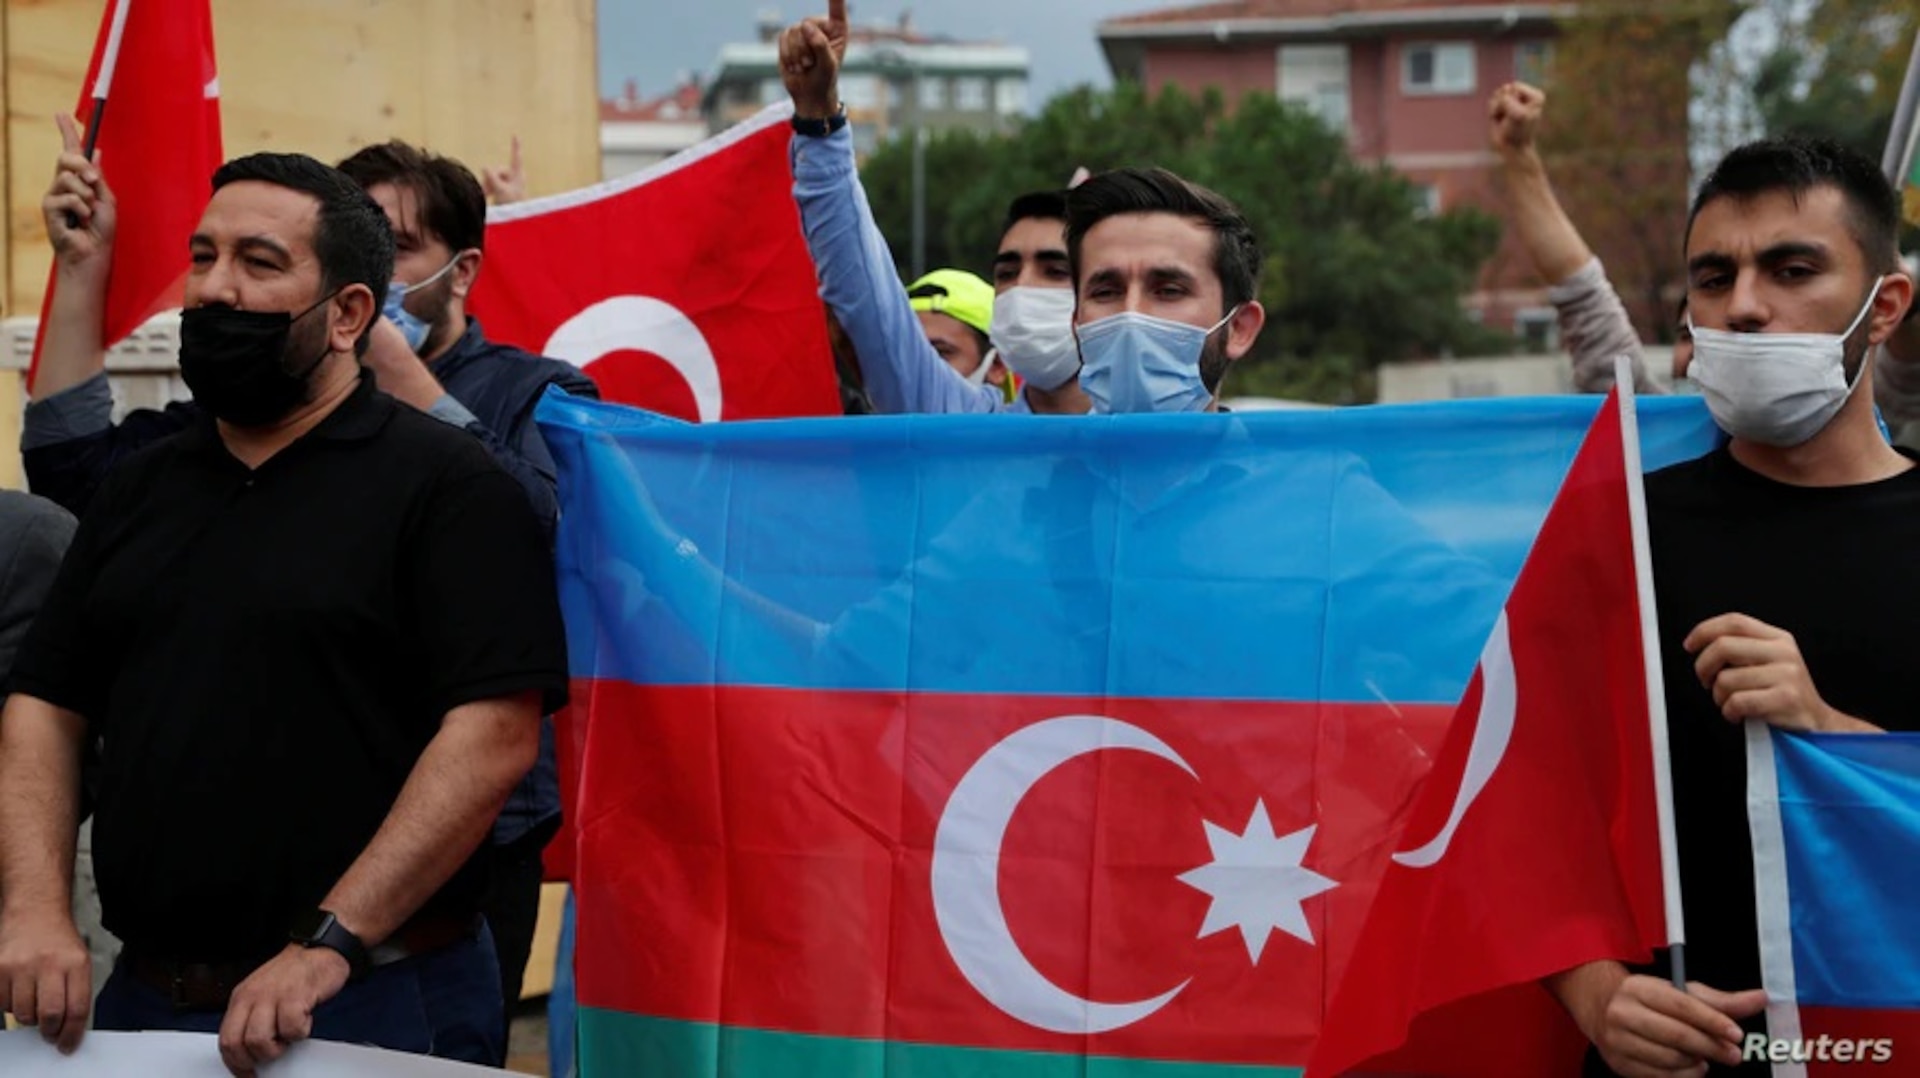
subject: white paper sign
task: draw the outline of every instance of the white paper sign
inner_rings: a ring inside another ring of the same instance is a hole
[[[158,1078],[229,1078],[221,1059],[216,1035],[168,1032],[121,1033],[90,1031],[72,1056],[63,1056],[33,1029],[0,1033],[0,1074],[8,1078],[124,1078],[130,1074]],[[421,1056],[333,1042],[307,1041],[294,1045],[281,1059],[260,1069],[263,1078],[476,1078],[483,1075],[500,1076],[499,1070]]]

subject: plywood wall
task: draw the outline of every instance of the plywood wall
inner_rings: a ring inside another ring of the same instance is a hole
[[[261,149],[301,151],[331,162],[366,144],[396,136],[457,158],[474,168],[505,163],[512,135],[522,141],[530,195],[546,194],[596,182],[599,166],[594,0],[212,0],[226,152],[230,156]],[[106,0],[0,0],[0,101],[6,119],[0,161],[7,217],[0,245],[0,316],[36,314],[49,257],[37,209],[60,144],[50,117],[74,105]]]

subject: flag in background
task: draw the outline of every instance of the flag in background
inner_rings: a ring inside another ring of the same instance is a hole
[[[1920,1057],[1920,921],[1913,916],[1913,897],[1920,892],[1920,734],[1799,734],[1749,721],[1745,729],[1748,752],[1748,804],[1755,865],[1763,986],[1768,994],[1768,1039],[1754,1035],[1746,1050],[1767,1054],[1776,1075],[1843,1075],[1859,1071],[1859,1064],[1887,1064],[1887,1073],[1906,1073]]]
[[[1920,159],[1916,159],[1916,147],[1920,140],[1920,86],[1920,33],[1916,33],[1883,153],[1882,167],[1888,181],[1901,191],[1904,217],[1909,225],[1920,225]]]
[[[841,407],[816,278],[794,203],[788,154],[790,105],[775,107],[640,173],[561,195],[492,207],[488,213],[486,267],[469,302],[492,338],[581,365],[605,398],[685,419],[702,421],[841,414]]]
[[[117,202],[117,223],[103,325],[103,345],[111,346],[159,311],[180,305],[182,285],[189,266],[188,242],[209,197],[211,176],[223,160],[217,75],[209,0],[108,0],[74,116],[86,131],[98,130],[95,145],[102,174]],[[58,278],[51,268],[37,332],[43,334]],[[39,364],[40,340],[37,335],[29,387]]]
[[[1427,783],[1423,783],[1331,1008],[1309,1073],[1334,1076],[1353,1068],[1428,1075],[1577,1074],[1586,1041],[1538,979],[1594,960],[1644,961],[1669,941],[1657,776],[1668,774],[1659,670],[1648,599],[1642,504],[1630,388],[1609,393],[1550,510],[1491,635]]]
[[[557,556],[584,733],[576,878],[582,1074],[848,1074],[914,1071],[1167,1076],[1233,1066],[1289,1075],[1305,1064],[1422,778],[1534,535],[1594,414],[1595,400],[1476,402],[1263,415],[1120,417],[1064,423],[1008,417],[913,417],[695,428],[595,402],[549,397],[539,416],[560,467],[563,514]],[[1643,444],[1653,466],[1698,455],[1714,437],[1698,401],[1650,402]]]

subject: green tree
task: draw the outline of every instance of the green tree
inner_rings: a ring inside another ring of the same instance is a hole
[[[1006,204],[1019,193],[1061,185],[1079,166],[1098,171],[1122,166],[1161,165],[1223,194],[1241,208],[1259,236],[1266,256],[1260,297],[1269,319],[1253,354],[1235,365],[1230,390],[1335,402],[1372,400],[1374,368],[1382,361],[1442,354],[1480,354],[1501,349],[1508,338],[1487,332],[1465,316],[1459,301],[1498,242],[1499,223],[1481,211],[1464,209],[1427,217],[1413,185],[1392,171],[1354,162],[1342,137],[1308,113],[1263,94],[1248,95],[1230,109],[1216,91],[1195,97],[1171,87],[1149,97],[1138,85],[1122,84],[1108,92],[1081,88],[1057,97],[1015,134],[997,139],[957,132],[930,138],[925,148],[927,265],[957,266],[985,274],[1001,232]],[[878,150],[862,173],[880,225],[903,271],[911,241],[911,144],[901,138]]]
[[[1641,333],[1672,340],[1672,307],[1682,292],[1682,238],[1686,218],[1690,164],[1687,139],[1692,69],[1714,43],[1723,39],[1741,8],[1730,0],[1674,0],[1660,5],[1592,0],[1562,22],[1548,81],[1550,99],[1540,145],[1560,197],[1634,313]]]
[[[1779,29],[1776,44],[1757,64],[1750,88],[1763,131],[1770,135],[1819,135],[1833,138],[1878,161],[1885,147],[1920,14],[1920,0],[1777,0],[1756,14],[1771,18]]]

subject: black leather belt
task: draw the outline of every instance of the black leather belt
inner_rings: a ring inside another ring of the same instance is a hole
[[[168,997],[177,1012],[225,1010],[233,990],[263,962],[207,963],[161,959],[130,949],[121,956],[121,965],[137,980]],[[414,918],[369,952],[371,966],[377,968],[444,948],[476,936],[483,922],[479,914],[466,916],[438,915]]]

